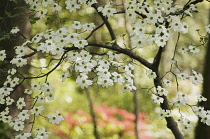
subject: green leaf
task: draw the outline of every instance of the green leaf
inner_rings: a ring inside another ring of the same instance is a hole
[[[6,11],[5,10],[5,14],[10,18],[13,18],[17,16],[27,14],[25,13],[20,13],[12,15],[10,12]]]
[[[12,18],[12,16],[10,12],[6,11],[5,10],[5,14],[10,18]]]
[[[26,124],[34,124],[34,122],[29,122]]]
[[[32,24],[35,24],[37,22],[33,20],[29,22]]]
[[[117,44],[115,44],[116,49],[117,48],[119,48],[121,47]]]
[[[104,43],[104,45],[108,45],[111,44],[112,45],[116,43],[116,40],[111,40],[113,41],[108,41]]]
[[[33,18],[30,22],[31,24],[35,24],[40,18]]]
[[[0,41],[2,40],[9,39],[10,39],[11,35],[9,32],[8,34],[5,34],[2,38],[1,36]]]

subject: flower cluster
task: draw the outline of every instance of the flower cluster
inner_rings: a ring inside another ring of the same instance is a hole
[[[20,31],[21,30],[17,27],[15,27],[9,32],[13,34],[14,34]]]
[[[186,96],[188,95],[186,95],[180,91],[178,91],[177,96],[177,97],[172,99],[172,102],[175,107],[177,107],[186,106],[186,105],[189,100],[190,99]]]
[[[102,12],[103,15],[109,17],[113,16],[115,12],[116,14],[117,10],[114,8],[110,8],[111,4],[110,6],[110,3],[107,4],[102,7],[98,7],[97,11],[98,9],[98,12]]]
[[[190,44],[188,48],[184,48],[183,46],[183,48],[179,48],[178,51],[180,53],[184,53],[188,52],[195,53],[199,53],[200,51],[201,50],[191,45]]]
[[[206,32],[210,34],[210,24],[206,26],[205,25]]]
[[[152,94],[152,97],[150,98],[152,98],[154,102],[158,104],[163,103],[164,99],[163,98],[158,96],[159,95]]]
[[[50,114],[46,116],[49,118],[49,122],[53,124],[60,124],[60,122],[64,120],[63,116],[60,114],[59,110],[56,110],[56,114]]]
[[[181,117],[177,120],[178,122],[181,126],[181,128],[183,132],[187,132],[191,131],[191,130],[194,125],[191,121],[186,118],[182,117]]]
[[[171,114],[170,110],[166,110],[160,109],[160,111],[158,113],[158,118],[161,120],[165,118],[165,117],[169,117],[173,115]]]
[[[171,7],[172,3],[172,1],[164,1],[158,0],[154,1],[154,9],[150,9],[148,3],[146,2],[138,2],[138,3],[134,0],[133,0],[128,3],[125,3],[124,5],[126,9],[126,14],[128,19],[134,21],[135,21],[133,25],[133,30],[130,35],[131,35],[131,41],[133,45],[133,47],[138,47],[136,48],[142,47],[149,43],[154,43],[158,46],[160,47],[164,47],[171,36],[170,34],[171,30],[178,32],[182,32],[184,34],[188,32],[188,24],[185,22],[181,22],[181,20],[175,15],[169,14],[175,12],[179,10],[178,8]],[[190,10],[185,10],[188,14],[192,15],[192,13],[196,11],[196,8],[192,5],[190,5]],[[141,13],[143,18],[144,19],[137,19],[137,14],[135,13]],[[170,26],[167,26],[161,25],[167,22],[170,23]],[[151,28],[154,28],[154,31],[147,31]],[[146,8],[146,13],[145,11]]]
[[[134,76],[132,72],[134,68],[131,64],[125,65],[123,65],[119,62],[113,61],[109,62],[108,59],[115,60],[114,59],[118,57],[113,52],[109,51],[107,53],[108,58],[107,60],[103,59],[99,56],[95,56],[93,57],[88,51],[82,50],[79,52],[69,53],[67,58],[73,63],[72,67],[75,71],[79,73],[79,75],[76,80],[76,83],[82,88],[86,88],[91,85],[92,85],[94,80],[98,85],[100,85],[103,87],[107,87],[111,86],[115,83],[123,84],[124,83],[123,91],[125,92],[133,90],[137,89],[134,85],[133,78]],[[61,77],[63,81],[64,80],[68,77],[70,73],[68,69]],[[89,76],[91,72],[95,73],[97,75],[97,79],[89,77]],[[125,73],[124,75],[117,73],[119,72],[113,71],[115,72],[111,72],[109,71],[116,69],[116,68],[121,70],[121,73]],[[114,69],[111,69],[111,67],[114,67]]]
[[[191,80],[193,84],[197,85],[199,83],[203,83],[203,78],[202,74],[195,72],[197,71],[192,70],[192,75],[191,76],[186,73],[181,73],[177,74],[177,77],[183,80],[190,79]]]
[[[6,55],[5,50],[1,50],[0,53],[0,61],[3,61],[6,57]]]

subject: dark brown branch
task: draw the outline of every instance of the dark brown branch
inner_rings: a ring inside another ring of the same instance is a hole
[[[175,138],[176,139],[184,139],[183,135],[182,134],[179,129],[177,124],[173,117],[165,117],[167,123],[167,127],[171,130]],[[170,110],[170,109],[167,98],[166,96],[161,96],[164,100],[162,104],[161,102],[161,108],[165,110]],[[161,79],[159,75],[158,71],[159,70],[155,71],[157,75],[157,78],[155,79],[154,80],[155,87],[157,88],[157,86],[162,86]]]
[[[140,13],[137,11],[134,12],[139,15],[143,18],[147,18],[148,17],[144,14]],[[120,11],[115,13],[113,14],[116,14],[127,13],[124,11]]]
[[[118,48],[116,47],[108,46],[100,44],[90,43],[88,43],[88,46],[94,46],[98,47],[105,48],[116,51],[119,53],[122,53],[128,56],[133,59],[137,60],[138,61],[145,66],[150,69],[152,69],[152,64],[148,62],[148,61],[137,55],[132,51],[129,49]]]
[[[161,78],[159,74],[159,67],[161,59],[162,54],[164,50],[164,47],[160,47],[159,50],[156,55],[152,64],[152,70],[156,73],[157,77],[154,80],[154,84],[156,88],[159,86],[161,86],[162,88]],[[178,127],[178,126],[173,117],[165,117],[167,123],[167,127],[171,130],[176,139],[184,139],[184,138]],[[167,98],[166,96],[161,96],[164,100],[162,104],[161,102],[161,108],[165,110],[170,110],[170,109]]]
[[[57,69],[59,65],[63,62],[64,57],[66,53],[66,51],[61,57],[59,61],[54,68],[50,70],[50,71],[43,75],[31,77],[24,77],[24,79],[30,79],[41,78],[47,76],[51,73],[56,69]]]
[[[183,14],[185,10],[189,9],[191,4],[195,5],[199,3],[203,2],[203,0],[196,0],[192,2],[189,2],[192,0],[189,0],[183,7],[181,11],[179,12],[181,13],[173,13],[169,15],[178,15],[176,16]],[[183,18],[183,17],[182,16],[182,18]]]
[[[194,1],[189,3],[189,2],[184,6],[183,10],[187,10],[190,6],[191,4],[195,5],[201,2],[203,2],[203,0],[196,0]]]
[[[134,12],[139,15],[143,18],[147,18],[148,17],[144,14],[140,13],[136,11]]]
[[[88,45],[85,47],[92,46],[103,48],[104,48],[115,51],[119,53],[122,53],[128,56],[133,59],[137,60],[138,61],[145,66],[150,69],[152,69],[152,64],[148,62],[148,61],[137,55],[132,51],[130,49],[126,49],[114,47],[105,45],[99,44],[88,42]],[[63,48],[67,51],[66,52],[73,50],[78,50],[78,48],[73,46],[74,47],[67,47]]]
[[[91,32],[85,39],[86,40],[90,38],[94,32],[98,30],[100,28],[106,23],[104,21],[102,24],[97,27],[93,30]]]
[[[98,13],[102,19],[104,21],[106,26],[108,30],[112,40],[116,40],[116,37],[114,32],[109,22],[108,23],[108,18],[104,16],[103,15],[100,11],[99,13],[97,9],[99,7],[95,4],[92,5],[92,6]]]
[[[153,71],[157,71],[159,66],[162,54],[164,50],[164,47],[160,47],[155,57],[152,65],[154,66],[152,66],[153,70]]]

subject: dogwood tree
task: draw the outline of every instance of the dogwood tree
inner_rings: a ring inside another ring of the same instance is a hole
[[[102,3],[95,0],[67,0],[63,1],[49,0],[24,0],[28,6],[18,8],[27,9],[31,12],[24,12],[21,14],[31,14],[29,19],[33,25],[41,19],[54,16],[60,16],[59,14],[62,10],[66,10],[70,13],[79,14],[78,10],[90,8],[96,12],[102,20],[100,24],[88,21],[74,21],[57,29],[40,30],[30,39],[24,36],[18,26],[0,36],[0,41],[7,40],[13,36],[20,35],[24,39],[24,43],[19,46],[14,46],[15,56],[11,56],[6,50],[0,50],[0,59],[1,63],[11,64],[8,69],[0,71],[2,77],[6,75],[6,79],[0,89],[0,103],[5,106],[4,110],[0,114],[0,120],[6,123],[16,131],[23,131],[25,126],[32,125],[30,132],[23,132],[15,136],[15,138],[32,138],[37,139],[44,138],[48,138],[50,133],[43,127],[39,129],[34,129],[34,124],[37,116],[41,116],[53,124],[58,124],[64,119],[60,111],[56,110],[48,115],[41,114],[45,109],[41,104],[54,99],[55,90],[54,92],[55,85],[48,81],[48,76],[56,70],[60,70],[61,66],[65,65],[60,76],[63,82],[73,74],[76,75],[76,82],[83,90],[95,84],[101,87],[107,88],[119,83],[122,87],[122,92],[130,92],[138,90],[141,84],[134,84],[135,77],[133,72],[137,65],[141,65],[144,74],[154,82],[148,90],[148,93],[154,102],[160,105],[160,109],[157,118],[166,120],[167,126],[172,132],[175,138],[179,139],[183,138],[182,132],[188,132],[193,126],[192,122],[182,115],[181,107],[190,107],[196,116],[200,117],[201,121],[210,126],[210,114],[203,107],[188,103],[190,99],[186,93],[180,89],[180,80],[189,80],[195,85],[202,83],[203,79],[201,74],[195,70],[187,72],[179,68],[177,58],[177,53],[199,53],[201,47],[206,45],[207,39],[207,34],[210,33],[210,25],[206,25],[203,29],[207,33],[200,37],[200,42],[195,42],[181,48],[178,44],[181,35],[187,33],[190,25],[182,19],[192,17],[200,10],[195,7],[204,0],[187,1],[185,5],[177,5],[173,1],[161,0],[156,0],[151,2],[136,0],[127,0],[122,3],[115,1],[105,1]],[[162,75],[160,75],[161,70],[159,67],[166,47],[170,47],[175,50],[171,58],[170,69]],[[118,34],[117,24],[113,25],[111,21],[116,19],[121,15],[125,16],[125,20],[129,22],[130,30],[122,34]],[[20,85],[30,80],[32,82],[30,86],[23,91],[32,97],[26,99],[23,95],[15,101],[11,98],[11,94],[18,89]],[[106,27],[105,35],[109,35],[110,39],[103,42],[92,41],[91,37],[99,32],[102,27]],[[156,49],[154,56],[152,61],[142,56],[143,50],[151,51],[150,46]],[[15,104],[20,111],[17,116],[10,116],[10,104]],[[166,44],[172,38],[172,34],[177,34],[177,42],[173,47]],[[177,95],[173,98],[169,100],[168,96],[172,90],[172,84],[175,84]],[[178,109],[180,113],[179,119],[173,119],[172,109]],[[31,74],[25,74],[21,69],[26,66],[30,66]],[[197,101],[208,101],[204,97],[198,94]],[[9,11],[5,11],[6,15],[12,17],[17,15],[12,15]],[[27,102],[32,102],[30,108],[26,107]],[[40,63],[35,60],[36,55],[40,59]],[[9,0],[14,4],[19,2],[15,0]],[[172,79],[166,78],[168,74],[172,75]],[[32,117],[30,123],[24,121]],[[39,83],[36,79],[42,79]],[[199,31],[194,30],[195,33]]]

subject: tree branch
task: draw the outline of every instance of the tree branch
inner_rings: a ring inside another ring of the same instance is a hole
[[[156,55],[152,64],[152,70],[154,71],[158,71],[158,70],[160,63],[161,57],[164,50],[164,47],[160,47]]]
[[[92,46],[103,48],[105,48],[111,50],[119,52],[117,53],[122,53],[128,56],[133,59],[137,60],[138,61],[145,66],[150,69],[152,69],[152,64],[148,62],[148,61],[137,55],[132,51],[130,49],[126,49],[114,47],[105,45],[99,44],[88,42],[88,45],[85,47]],[[79,50],[78,48],[73,46],[74,47],[67,47],[63,48],[67,51],[65,52],[68,52],[72,50]]]
[[[160,47],[159,50],[156,55],[152,64],[152,70],[156,73],[157,77],[154,80],[154,84],[156,88],[159,86],[163,87],[162,86],[161,79],[159,73],[159,67],[161,59],[162,54],[164,50],[164,47]],[[171,130],[176,139],[184,139],[184,138],[178,127],[178,126],[173,117],[165,117],[167,123],[167,127]],[[162,105],[160,105],[162,109],[166,110],[170,110],[170,109],[167,98],[166,96],[159,96],[162,97],[164,99],[163,103],[160,104]]]
[[[64,57],[66,53],[65,51],[64,53],[61,57],[59,61],[55,66],[55,67],[45,74],[43,75],[32,77],[22,77],[25,79],[32,79],[39,78],[47,76],[51,73],[56,69],[57,69],[59,65],[63,62]]]
[[[98,47],[105,48],[116,51],[119,53],[122,53],[128,56],[133,59],[137,60],[138,61],[145,66],[150,69],[152,69],[152,64],[148,62],[148,61],[137,55],[132,51],[129,49],[118,48],[116,47],[108,46],[100,44],[90,43],[89,41],[88,46],[94,46]]]
[[[182,134],[179,129],[177,124],[173,117],[165,117],[166,123],[167,121],[167,126],[172,132],[175,137],[175,139],[184,139],[183,135]],[[163,103],[160,104],[162,105],[160,105],[162,109],[166,110],[170,110],[170,109],[167,98],[166,96],[160,96],[164,99]],[[161,80],[159,75],[160,74],[156,72],[157,76],[156,80],[155,78],[154,81],[155,86],[157,89],[157,86],[162,86]]]
[[[97,9],[99,7],[95,4],[92,5],[92,6],[97,12],[105,23],[106,26],[110,34],[112,40],[116,40],[116,37],[114,32],[109,22],[108,23],[108,18],[104,16],[103,15],[100,11],[99,13]]]
[[[201,2],[203,2],[203,0],[196,0],[192,2],[185,5],[183,9],[185,10],[189,8],[191,4],[195,5]]]
[[[103,23],[91,31],[91,33],[84,39],[86,40],[90,38],[94,32],[98,30],[100,28],[106,23],[104,21]]]

